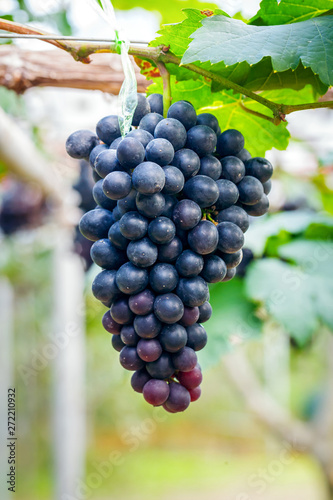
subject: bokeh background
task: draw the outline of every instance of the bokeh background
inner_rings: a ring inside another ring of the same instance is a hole
[[[91,296],[91,283],[98,270],[89,259],[89,247],[74,229],[81,214],[95,205],[88,192],[93,183],[88,166],[66,157],[64,145],[68,134],[79,128],[93,129],[100,117],[117,112],[117,96],[99,91],[34,87],[21,94],[0,86],[0,321],[1,445],[0,454],[2,499],[11,498],[4,481],[7,472],[6,427],[6,402],[8,386],[17,388],[17,499],[96,500],[186,499],[271,500],[325,500],[333,497],[333,133],[333,112],[328,110],[304,111],[289,116],[290,145],[286,151],[271,150],[266,154],[275,166],[270,214],[253,222],[246,236],[246,261],[233,281],[211,287],[214,316],[206,325],[210,341],[199,357],[204,371],[203,397],[183,414],[171,415],[149,406],[129,387],[130,374],[121,368],[100,321],[105,309]],[[88,0],[0,0],[0,15],[64,35],[110,37],[110,28]],[[145,41],[153,39],[161,23],[180,22],[182,7],[207,8],[217,5],[232,15],[252,16],[260,6],[258,1],[220,1],[215,4],[184,0],[163,2],[115,0],[116,16],[130,39]],[[44,54],[52,65],[54,49],[41,41],[15,41],[17,49]],[[119,69],[109,68],[110,83],[119,75]]]

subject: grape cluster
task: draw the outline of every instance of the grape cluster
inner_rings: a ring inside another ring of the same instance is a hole
[[[120,363],[125,369],[134,371],[131,381],[134,390],[143,394],[146,401],[155,406],[162,405],[168,412],[175,413],[184,410],[200,397],[202,376],[196,353],[206,345],[207,334],[202,324],[210,318],[212,311],[209,301],[208,283],[226,282],[234,277],[236,266],[241,262],[244,234],[249,226],[249,215],[258,216],[267,212],[272,166],[265,158],[252,158],[244,146],[244,138],[240,132],[230,129],[221,133],[216,117],[208,113],[197,114],[193,106],[188,101],[178,101],[171,105],[167,113],[167,118],[163,118],[163,100],[161,95],[153,94],[146,98],[138,94],[138,103],[133,119],[133,129],[121,139],[118,116],[103,117],[96,126],[97,135],[85,129],[74,133],[66,140],[67,152],[74,158],[88,157],[93,168],[95,181],[93,194],[97,207],[83,216],[80,222],[80,230],[85,237],[93,241],[91,256],[94,262],[103,269],[96,277],[92,287],[93,293],[108,309],[102,320],[104,328],[112,334],[112,345],[120,354]]]

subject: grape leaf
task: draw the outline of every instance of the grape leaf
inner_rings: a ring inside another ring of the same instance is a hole
[[[193,40],[186,51],[182,59],[183,64],[193,63],[198,61],[205,62],[209,61],[214,65],[223,61],[225,65],[232,65],[246,60],[250,65],[258,63],[265,57],[271,57],[273,70],[281,72],[291,69],[296,69],[301,61],[305,67],[309,66],[313,72],[318,74],[322,82],[327,85],[333,85],[333,16],[325,16],[293,24],[262,27],[264,26],[250,26],[238,20],[228,18],[219,14],[201,21],[202,27],[196,30],[192,35]]]
[[[320,16],[330,11],[333,7],[333,0],[281,0],[278,4],[277,0],[262,0],[260,4],[260,9],[254,17],[250,20],[249,24],[262,25],[269,25],[288,24],[294,22],[298,22]]]
[[[200,67],[228,79],[253,91],[283,88],[301,89],[306,85],[310,83],[318,95],[323,95],[327,90],[327,86],[322,83],[318,76],[314,74],[311,68],[305,68],[300,61],[296,69],[291,69],[281,72],[276,72],[272,66],[272,62],[270,57],[264,57],[261,61],[256,64],[251,66],[245,61],[226,66],[223,61],[217,64],[212,65],[208,62],[200,64]],[[165,26],[158,32],[160,36],[150,43],[151,46],[157,46],[161,45],[170,46],[170,52],[181,58],[188,48],[190,41],[190,35],[201,26],[201,21],[206,18],[200,11],[193,9],[185,9],[184,13],[187,17],[180,23]],[[167,69],[171,75],[175,75],[177,80],[199,79],[200,76],[184,67],[173,64],[166,64]],[[213,81],[212,84],[212,91],[215,92],[225,88]]]
[[[246,298],[243,280],[236,278],[227,283],[222,283],[211,286],[211,297],[210,301],[214,311],[210,320],[204,324],[208,334],[208,342],[206,347],[200,354],[200,364],[204,367],[210,366],[217,363],[223,354],[242,342],[258,337],[261,333],[262,322],[255,315],[255,306]]]

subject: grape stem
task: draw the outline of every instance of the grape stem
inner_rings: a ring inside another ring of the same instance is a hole
[[[143,47],[131,45],[129,48],[129,54],[151,62],[159,67],[163,81],[163,85],[167,92],[165,99],[165,103],[168,109],[168,102],[171,98],[169,91],[170,83],[170,77],[164,71],[165,64],[175,64],[207,78],[218,83],[225,88],[230,89],[255,101],[270,109],[273,115],[272,121],[277,125],[285,120],[285,115],[298,111],[310,109],[327,108],[333,108],[333,101],[324,101],[293,105],[277,103],[267,99],[258,94],[227,79],[193,64],[182,64],[181,59],[170,52],[167,47],[162,46],[158,47]],[[76,42],[65,40],[42,40],[70,53],[75,60],[84,63],[91,63],[90,55],[96,53],[117,53],[117,47],[115,43]],[[20,34],[51,35],[53,38],[57,36],[41,30],[3,19],[0,19],[0,29]],[[270,119],[266,115],[250,110],[246,107],[246,111],[266,119]],[[161,62],[164,68],[162,69]]]
[[[170,74],[167,70],[164,63],[157,61],[157,66],[159,70],[163,83],[163,114],[165,119],[167,117],[167,113],[172,101],[171,90]]]

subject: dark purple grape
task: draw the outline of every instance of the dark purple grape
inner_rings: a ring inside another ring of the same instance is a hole
[[[135,295],[129,296],[129,306],[133,313],[139,315],[146,315],[153,312],[155,296],[151,290],[147,289]]]
[[[143,389],[143,395],[146,401],[150,404],[154,406],[161,406],[168,399],[170,391],[169,386],[164,380],[154,379],[150,379],[145,385]]]
[[[243,252],[244,251],[240,250],[239,251],[232,253],[227,254],[229,253],[218,252],[218,254],[225,263],[227,267],[227,269],[231,269],[238,266],[242,260],[243,256]]]
[[[208,298],[209,292],[207,284],[201,277],[197,276],[197,277],[185,279],[187,278],[180,279],[177,289],[177,294],[183,302],[185,306],[192,307],[199,306],[203,304]]]
[[[200,275],[204,278],[206,282],[211,283],[216,283],[222,281],[226,274],[227,270],[226,264],[221,258],[216,255],[209,255],[204,259],[205,261],[203,269]]]
[[[209,320],[212,314],[212,307],[208,301],[199,307],[199,315],[198,320],[197,318],[198,323],[203,323]]]
[[[103,149],[97,156],[94,163],[94,167],[97,173],[100,177],[104,178],[110,173],[116,171],[123,171],[123,167],[120,164],[117,158],[116,151],[109,149]],[[94,152],[94,149],[91,154],[91,156]]]
[[[186,101],[179,101],[172,104],[169,109],[167,113],[167,118],[173,118],[181,122],[184,126],[186,130],[188,130],[196,125],[197,119],[196,112],[192,104]]]
[[[215,204],[216,210],[222,210],[228,208],[236,203],[239,197],[239,193],[236,185],[232,182],[225,179],[221,179],[216,181],[217,186],[219,191],[219,196]]]
[[[156,244],[165,244],[170,242],[174,238],[176,233],[176,229],[174,224],[169,218],[160,216],[162,217],[158,217],[151,222],[148,227],[148,235],[151,240]]]
[[[271,177],[273,173],[273,167],[271,163],[267,159],[259,157],[255,157],[247,161],[245,165],[246,169],[246,175],[255,177],[262,183],[267,182]]]
[[[253,205],[245,205],[244,207],[248,215],[257,217],[266,214],[269,208],[269,201],[266,195],[264,194],[263,193],[262,197],[259,202]]]
[[[139,356],[143,361],[147,362],[151,362],[155,361],[159,358],[162,353],[162,348],[160,342],[155,338],[153,339],[140,339],[137,345],[137,352]]]
[[[178,383],[174,382],[170,382],[169,387],[170,393],[168,398],[163,406],[166,410],[172,413],[182,412],[187,409],[191,401],[190,393],[185,387]]]
[[[249,218],[245,210],[238,206],[234,205],[219,212],[217,219],[218,222],[231,222],[235,224],[245,233],[249,227]]]
[[[185,181],[184,177],[181,171],[176,167],[169,165],[164,168],[165,180],[165,184],[162,193],[172,195],[179,193],[183,189]]]
[[[253,205],[259,202],[264,195],[263,186],[261,182],[257,178],[250,176],[245,176],[242,180],[238,185],[239,196],[239,200],[244,204],[249,205]]]
[[[198,307],[184,307],[184,313],[179,323],[183,326],[187,327],[192,325],[199,321],[199,310],[205,305]]]
[[[210,113],[202,113],[197,116],[197,125],[204,125],[209,127],[214,130],[215,133],[219,132],[218,131],[219,126],[217,118],[212,114]]]
[[[105,270],[97,274],[92,284],[92,292],[95,297],[99,300],[107,303],[115,299],[120,293],[115,280],[116,274],[116,270]]]
[[[110,314],[110,311],[107,311],[104,315],[102,319],[102,324],[105,330],[115,335],[119,335],[122,327],[123,326],[115,322],[112,318]]]
[[[228,156],[221,159],[222,171],[222,177],[236,184],[240,182],[244,178],[245,174],[245,167],[243,162],[238,158],[234,156]]]
[[[183,192],[186,197],[195,202],[202,208],[211,207],[218,200],[219,196],[219,191],[217,183],[214,180],[207,176],[202,175],[198,175],[188,180],[185,184]]]
[[[144,316],[136,316],[134,323],[134,327],[137,334],[141,337],[147,339],[153,338],[157,336],[160,332],[162,327],[162,323],[158,319],[153,313],[151,313]]]
[[[182,349],[186,345],[187,341],[187,333],[185,328],[179,324],[175,323],[170,325],[164,326],[159,336],[159,340],[164,350],[171,353],[175,353]]]
[[[118,299],[116,299],[111,306],[110,311],[111,317],[118,323],[124,325],[124,324],[128,324],[132,322],[134,318],[134,315],[130,309],[128,303],[128,298],[124,297]]]
[[[120,226],[119,221],[116,221],[110,228],[108,234],[108,238],[113,245],[117,248],[121,250],[126,250],[127,247],[129,243],[129,240],[122,235],[120,231]]]
[[[145,149],[149,143],[154,139],[153,135],[147,131],[142,129],[135,129],[131,131],[126,135],[126,138],[131,137],[132,137],[138,140],[142,144]]]
[[[163,116],[163,96],[162,94],[154,93],[155,94],[151,94],[146,98],[149,103],[151,110],[152,113],[157,113]]]
[[[199,366],[196,366],[194,369],[189,372],[180,372],[176,375],[181,385],[185,387],[186,389],[190,390],[194,389],[200,385],[203,379],[201,370]]]
[[[175,261],[182,252],[183,246],[181,241],[178,237],[174,237],[169,243],[163,245],[159,245],[158,250],[158,260],[162,262],[165,262],[170,263]]]
[[[204,175],[209,177],[213,179],[214,180],[218,180],[220,177],[222,172],[222,168],[221,163],[217,158],[212,155],[208,155],[203,157],[202,157],[200,161],[200,170],[198,171],[198,175]]]
[[[96,132],[99,138],[105,143],[109,145],[115,140],[121,136],[118,116],[114,115],[110,115],[102,118],[97,124],[96,128]]]
[[[150,113],[151,109],[149,102],[143,94],[137,94],[137,106],[136,106],[132,121],[132,125],[134,126],[138,126],[142,118],[149,113]]]
[[[163,194],[164,198],[164,207],[162,211],[159,215],[167,217],[170,219],[172,219],[174,207],[178,201],[176,197],[171,195]]]
[[[217,228],[219,236],[218,249],[225,253],[232,253],[236,252],[241,249],[244,243],[244,235],[241,229],[236,225],[230,222],[222,222],[218,224]]]
[[[112,200],[119,200],[127,196],[131,191],[132,187],[132,183],[130,175],[125,172],[114,171],[107,175],[102,182],[103,191],[106,196]]]
[[[222,157],[231,156],[235,156],[240,153],[240,152],[244,147],[244,138],[242,134],[238,131],[234,129],[229,129],[225,131],[218,137],[216,149],[218,154]]]
[[[228,269],[225,277],[223,280],[223,282],[227,282],[233,279],[236,273],[236,269],[234,268],[230,268],[232,269]]]
[[[171,118],[167,118],[160,121],[157,125],[155,129],[154,136],[156,138],[163,138],[168,140],[172,145],[176,151],[184,147],[187,137],[186,130],[182,123],[175,119]]]
[[[213,153],[215,150],[217,142],[217,137],[215,132],[211,128],[204,125],[197,125],[189,129],[187,133],[187,138],[186,147],[191,149],[197,153],[199,157],[202,157]]]
[[[163,352],[159,358],[155,361],[147,363],[146,368],[150,376],[157,379],[167,379],[173,375],[175,370],[171,360],[171,356],[167,353]]]
[[[137,212],[135,211],[131,211],[124,214],[121,218],[119,224],[119,228],[122,235],[126,238],[130,240],[137,240],[141,239],[146,235],[148,228],[148,223],[147,219]]]
[[[123,215],[128,212],[132,211],[136,211],[136,197],[137,193],[136,190],[132,189],[128,195],[120,200],[117,201],[117,204],[118,208],[122,215]]]
[[[117,148],[117,158],[120,164],[127,170],[133,169],[143,161],[145,156],[145,150],[141,142],[137,139],[133,137],[126,137],[122,140],[121,140]]]
[[[172,360],[174,367],[178,370],[185,372],[191,371],[197,364],[197,356],[195,352],[192,348],[186,346],[176,353],[172,354]]]
[[[141,163],[134,169],[132,176],[132,182],[135,189],[140,193],[146,195],[151,195],[155,193],[159,193],[163,189],[165,182],[165,175],[163,169],[156,163],[149,161]]]
[[[196,253],[191,250],[185,250],[178,258],[176,262],[176,269],[179,274],[184,277],[190,278],[199,275],[202,270],[204,265],[204,261],[202,256]]]
[[[161,215],[165,207],[165,200],[164,195],[160,193],[156,193],[151,195],[145,195],[138,192],[136,199],[136,203],[138,211],[143,215],[150,218],[154,218],[157,216]]]
[[[95,168],[95,162],[97,158],[102,151],[109,151],[108,145],[104,144],[99,144],[93,148],[89,156],[89,162],[92,168]]]
[[[186,329],[187,333],[187,343],[186,345],[195,351],[198,351],[204,348],[207,343],[207,333],[205,329],[201,324],[197,323],[191,326],[190,326]]]
[[[85,158],[88,159],[91,152],[99,143],[99,139],[94,133],[89,130],[78,130],[70,135],[67,139],[66,144],[66,148],[67,154],[73,158],[77,159],[81,159]]]
[[[111,342],[112,346],[116,351],[121,352],[121,351],[125,346],[125,345],[122,341],[120,337],[120,335],[115,335],[115,333],[112,337]]]
[[[251,159],[251,155],[247,149],[243,148],[236,156],[245,163],[246,161]]]
[[[120,353],[119,360],[121,365],[127,370],[132,371],[136,371],[144,367],[144,363],[140,357],[138,356],[136,348],[134,347],[124,346]]]
[[[106,238],[110,227],[113,224],[114,220],[112,213],[108,210],[98,208],[100,209],[95,209],[88,212],[83,215],[79,223],[79,228],[82,235],[89,240],[96,241],[102,238]]]
[[[135,331],[133,325],[125,325],[121,328],[120,335],[121,339],[124,344],[128,346],[133,347],[137,346],[138,342],[139,342],[140,338]]]
[[[121,265],[125,263],[127,259],[125,253],[113,246],[113,244],[107,239],[100,239],[93,244],[91,248],[90,253],[92,259],[99,267],[110,270],[114,269],[118,269]]]
[[[176,270],[173,265],[166,263],[158,263],[153,266],[150,272],[149,277],[149,282],[151,287],[155,292],[160,293],[167,293],[172,291],[176,288],[179,279],[178,274]]]
[[[184,311],[184,307],[182,302],[178,296],[171,293],[161,295],[157,296],[154,303],[154,312],[157,318],[161,321],[167,324],[171,323],[175,323],[181,319],[183,315]]]
[[[200,206],[195,202],[191,200],[185,199],[176,204],[173,213],[173,220],[177,228],[184,230],[188,230],[194,228],[199,222],[201,220],[202,214]]]
[[[116,282],[118,287],[123,293],[133,295],[138,293],[145,289],[148,283],[148,272],[144,269],[140,269],[135,266],[130,262],[127,262],[118,269],[116,277]]]
[[[188,242],[190,246],[193,250],[199,254],[204,255],[214,252],[217,247],[218,242],[219,238],[218,232],[215,225],[211,222],[206,220],[202,220],[196,227],[189,231],[188,238]]]
[[[115,200],[111,200],[110,198],[106,196],[103,190],[103,180],[101,179],[96,182],[94,186],[92,191],[93,197],[96,203],[97,204],[101,207],[108,210],[112,211],[115,207],[117,203]]]
[[[130,242],[127,248],[127,255],[130,261],[137,267],[144,268],[152,266],[157,260],[158,252],[156,245],[148,238],[143,238],[143,239]]]
[[[142,118],[139,125],[139,129],[145,130],[149,132],[150,134],[154,135],[155,129],[158,123],[162,120],[163,120],[163,116],[161,114],[154,112],[150,113],[149,113]]]
[[[264,194],[268,195],[270,192],[272,187],[272,183],[271,180],[269,180],[264,183],[263,184]]]
[[[142,393],[143,391],[144,386],[151,378],[145,368],[143,368],[139,370],[135,372],[134,372],[131,378],[131,385],[132,387],[135,392]]]
[[[190,149],[185,148],[177,151],[174,156],[172,163],[172,165],[177,167],[182,173],[185,179],[189,179],[197,174],[200,168],[200,158],[195,152]]]
[[[147,161],[156,163],[161,166],[165,166],[171,163],[173,159],[174,155],[174,149],[171,143],[167,140],[162,138],[152,139],[146,147],[146,157]]]

